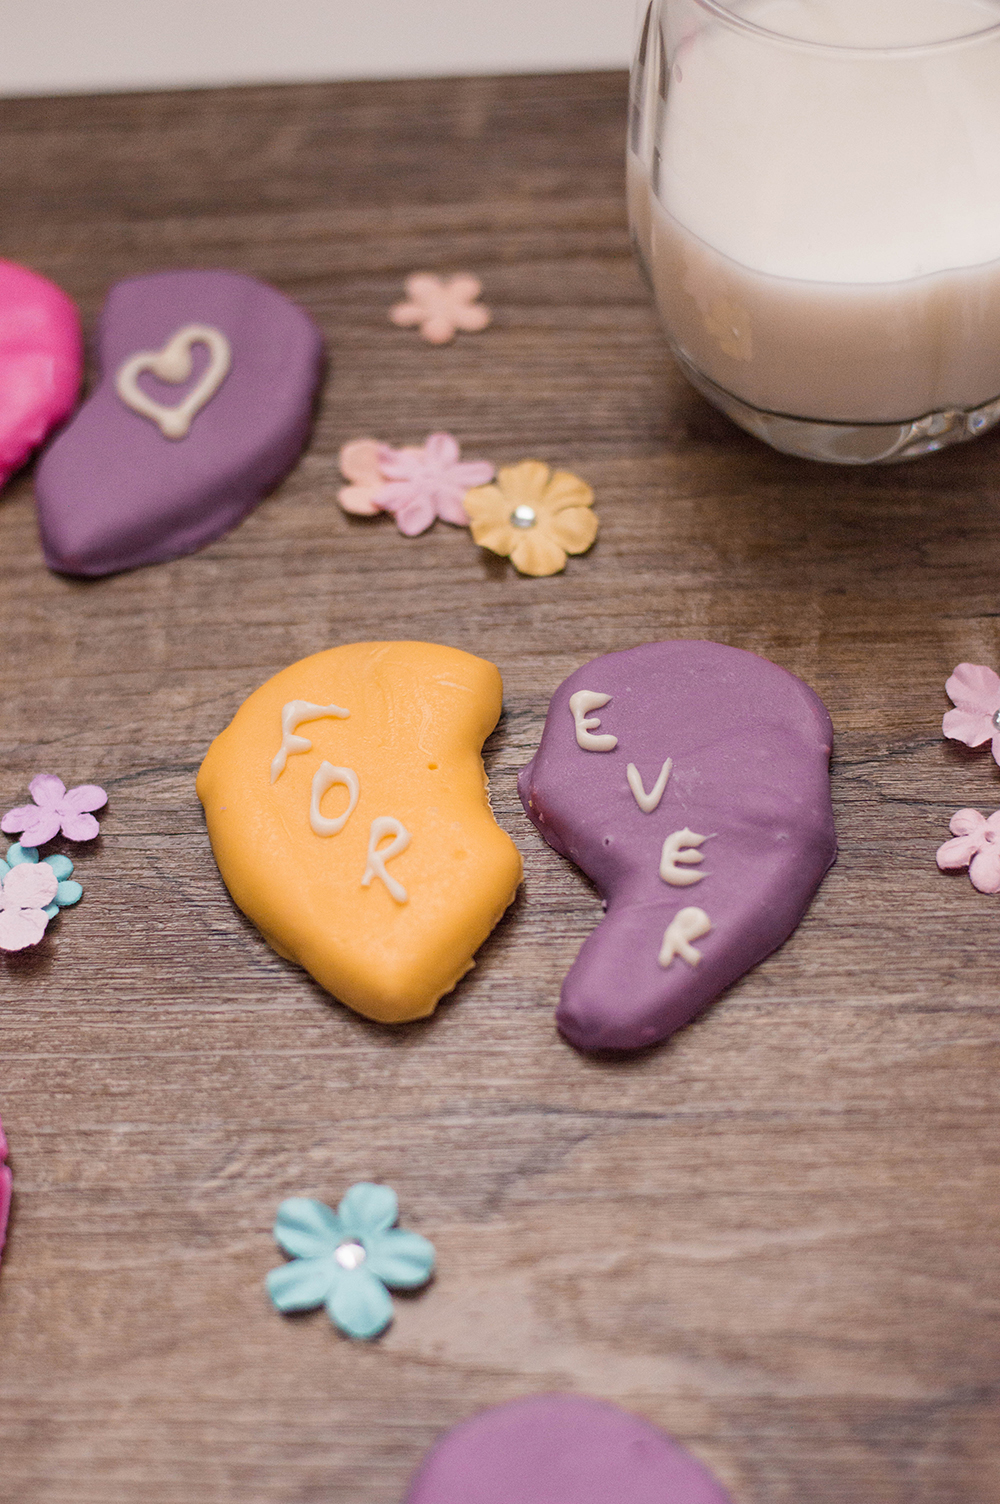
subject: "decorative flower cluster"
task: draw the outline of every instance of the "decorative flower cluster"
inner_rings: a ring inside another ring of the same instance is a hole
[[[64,907],[72,906],[80,900],[83,890],[79,882],[72,879],[74,865],[65,855],[40,856],[37,848],[61,834],[74,842],[92,841],[99,833],[99,825],[91,812],[103,807],[108,798],[104,790],[94,785],[82,785],[67,791],[60,778],[44,773],[35,777],[28,788],[34,802],[8,811],[0,821],[0,829],[7,833],[21,833],[21,841],[11,846],[0,863],[0,950],[18,951],[40,943],[49,921]]]
[[[995,763],[1000,763],[1000,677],[990,667],[961,663],[946,682],[946,691],[955,708],[945,714],[942,724],[943,735],[977,748],[989,742]],[[941,845],[936,854],[937,865],[944,871],[968,868],[970,880],[979,891],[989,894],[1000,892],[1000,809],[987,818],[975,809],[967,808],[957,811],[949,823],[953,838]]]
[[[393,513],[400,531],[409,537],[424,532],[438,518],[457,526],[470,526],[475,543],[510,560],[520,573],[544,577],[563,570],[569,554],[584,553],[595,540],[598,529],[591,487],[568,471],[553,471],[541,461],[527,460],[498,471],[488,461],[461,462],[458,442],[449,433],[432,433],[422,446],[397,449],[369,437],[348,442],[340,451],[339,466],[348,484],[337,493],[342,508],[356,515],[371,516],[383,511]]]

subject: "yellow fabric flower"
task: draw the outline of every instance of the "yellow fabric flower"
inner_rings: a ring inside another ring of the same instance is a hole
[[[592,509],[593,491],[586,483],[568,471],[552,472],[543,462],[529,460],[500,469],[495,483],[470,489],[463,500],[475,542],[501,556],[509,556],[519,573],[547,577],[564,569],[568,554],[581,554],[593,544],[598,531],[598,520]]]

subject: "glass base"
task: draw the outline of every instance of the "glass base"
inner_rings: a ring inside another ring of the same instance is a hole
[[[811,421],[755,408],[722,388],[701,373],[675,348],[672,352],[691,384],[733,421],[780,452],[813,460],[849,465],[898,462],[928,454],[987,432],[1000,420],[1000,397],[971,410],[950,409],[908,421],[885,423],[859,423]]]

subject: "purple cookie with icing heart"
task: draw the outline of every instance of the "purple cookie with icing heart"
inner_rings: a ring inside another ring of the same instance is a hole
[[[831,719],[817,695],[794,675],[755,654],[715,643],[683,640],[648,644],[593,660],[567,679],[553,697],[538,752],[519,777],[519,792],[528,816],[548,843],[583,869],[600,890],[607,914],[584,944],[564,983],[556,1021],[563,1035],[579,1049],[637,1049],[667,1037],[784,941],[798,924],[837,853],[829,786]]]
[[[35,485],[43,549],[48,566],[64,573],[95,576],[175,558],[203,546],[237,524],[293,466],[307,438],[322,365],[322,336],[310,316],[278,291],[250,277],[227,271],[172,271],[136,278],[114,285],[102,311],[98,335],[99,385],[41,459]]]
[[[731,1504],[730,1497],[705,1468],[666,1434],[611,1404],[586,1397],[552,1394],[511,1402],[489,1410],[451,1430],[431,1452],[410,1487],[403,1504]]]
[[[1,1122],[0,1125],[0,1256],[4,1246],[12,1192],[12,1178],[10,1169],[6,1164],[8,1148]]]

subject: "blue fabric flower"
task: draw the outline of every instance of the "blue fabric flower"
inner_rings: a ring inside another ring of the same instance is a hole
[[[75,865],[66,857],[61,855],[51,855],[42,859],[54,872],[58,881],[55,899],[43,910],[51,920],[61,908],[74,905],[82,898],[83,890],[78,881],[70,880]],[[13,867],[23,863],[39,863],[38,849],[17,844],[10,845],[5,859],[0,859],[0,878],[4,877]]]
[[[378,1336],[391,1322],[394,1308],[386,1287],[408,1290],[426,1284],[434,1268],[435,1252],[431,1243],[420,1235],[394,1227],[398,1217],[398,1198],[390,1187],[360,1182],[349,1189],[335,1212],[321,1202],[305,1198],[291,1198],[280,1203],[273,1236],[293,1261],[269,1272],[265,1284],[275,1307],[284,1312],[312,1309],[324,1304],[332,1321],[347,1335],[365,1340]]]

